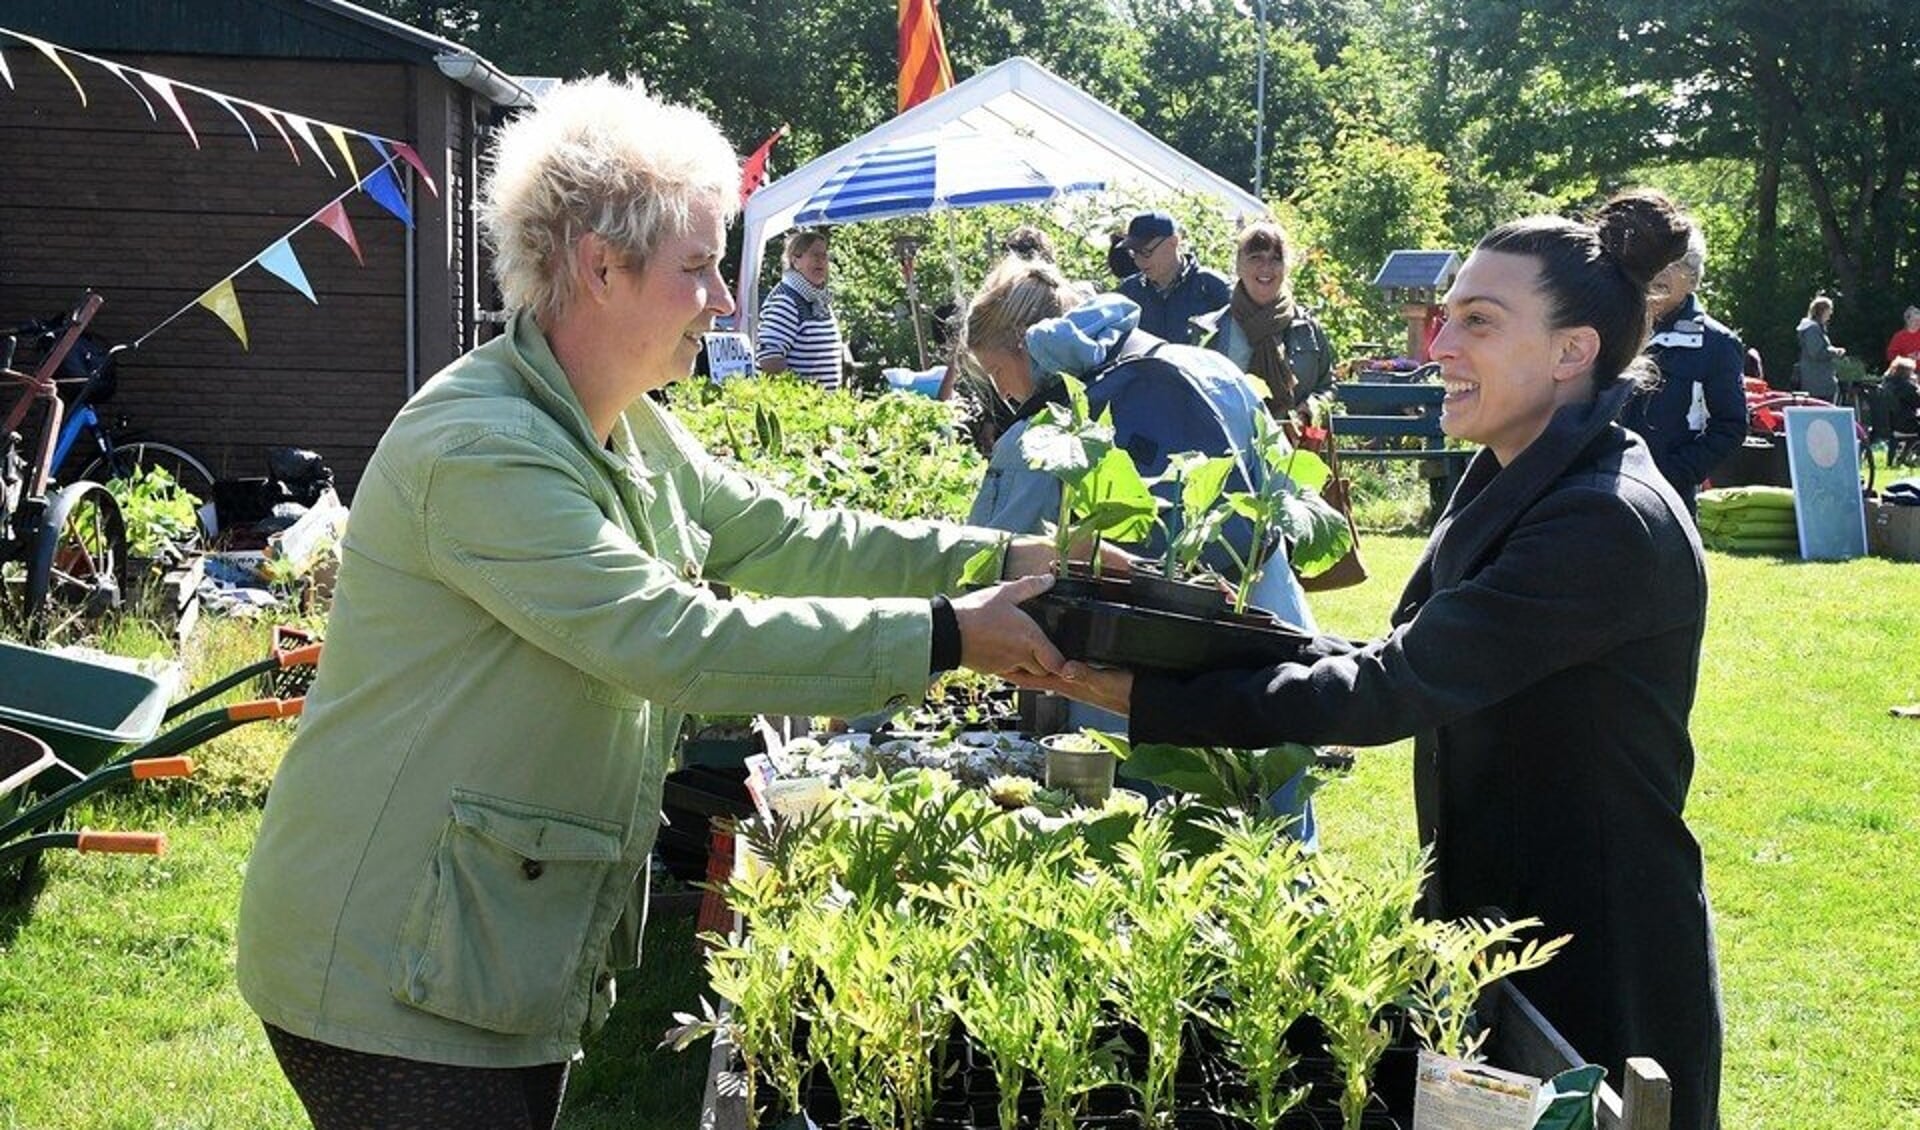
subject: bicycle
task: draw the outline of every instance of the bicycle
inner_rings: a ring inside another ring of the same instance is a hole
[[[141,438],[129,430],[124,416],[108,425],[96,408],[110,400],[117,386],[117,358],[127,345],[105,346],[92,335],[83,332],[60,362],[56,382],[80,385],[66,407],[66,420],[55,443],[51,464],[62,481],[82,480],[105,483],[113,479],[131,479],[147,467],[160,467],[201,506],[212,500],[214,477],[207,465],[185,449],[165,441]],[[43,357],[66,331],[75,314],[67,313],[51,319],[25,323],[7,332],[27,342]],[[85,459],[71,476],[58,473]]]
[[[64,413],[55,377],[59,367],[105,300],[90,291],[67,318],[67,326],[30,374],[12,369],[16,339],[9,335],[0,346],[0,387],[18,385],[22,391],[0,423],[0,595],[18,588],[18,600],[2,602],[28,642],[38,644],[95,613],[117,607],[127,579],[128,552],[125,525],[118,503],[104,486],[87,480],[62,487],[53,484],[53,456]],[[42,416],[30,442],[23,438],[22,430],[38,406]]]

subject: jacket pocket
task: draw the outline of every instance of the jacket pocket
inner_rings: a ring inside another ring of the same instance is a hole
[[[614,823],[455,788],[451,816],[403,920],[390,978],[390,989],[400,1001],[434,1015],[502,1034],[550,1032],[562,1022],[604,891],[621,856],[621,828]]]

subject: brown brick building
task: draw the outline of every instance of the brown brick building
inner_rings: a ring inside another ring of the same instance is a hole
[[[481,312],[493,304],[481,253],[473,234],[477,155],[502,111],[531,102],[525,90],[465,48],[335,0],[0,0],[0,25],[78,51],[307,117],[408,142],[419,152],[441,192],[437,198],[404,166],[395,167],[416,218],[412,232],[362,192],[345,201],[366,265],[331,232],[312,224],[290,240],[318,299],[318,306],[256,265],[234,279],[252,345],[247,351],[213,314],[192,308],[121,360],[118,393],[106,412],[128,417],[136,430],[192,449],[221,476],[264,475],[263,447],[287,443],[319,450],[349,493],[386,424],[416,385],[490,332]],[[28,44],[0,35],[0,52],[16,86],[0,90],[0,325],[54,314],[92,287],[108,300],[94,326],[111,343],[138,338],[353,184],[325,133],[315,133],[336,169],[332,176],[297,137],[298,165],[271,124],[243,109],[260,141],[257,152],[234,117],[197,92],[179,92],[201,141],[198,150],[151,87],[140,85],[159,120],[115,74],[85,59],[65,58],[89,97],[84,108],[68,78]],[[351,142],[362,175],[379,161],[357,138]]]

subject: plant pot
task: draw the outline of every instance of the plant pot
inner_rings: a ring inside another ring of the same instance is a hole
[[[1071,792],[1083,804],[1093,808],[1103,804],[1111,793],[1117,761],[1114,754],[1078,734],[1056,734],[1041,738],[1040,743],[1046,752],[1045,781],[1047,787]]]
[[[1135,607],[1147,608],[1210,620],[1231,611],[1230,597],[1214,584],[1199,581],[1175,580],[1151,572],[1134,575],[1131,582],[1132,603]]]

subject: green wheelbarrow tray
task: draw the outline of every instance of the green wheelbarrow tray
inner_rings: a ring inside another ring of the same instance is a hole
[[[18,729],[44,742],[56,757],[81,774],[90,773],[126,747],[146,743],[158,733],[167,711],[167,691],[159,680],[115,667],[0,641],[0,725]]]

